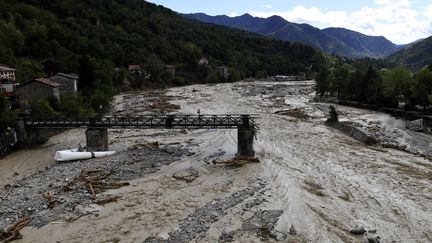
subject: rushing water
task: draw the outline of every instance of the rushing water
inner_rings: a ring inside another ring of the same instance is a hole
[[[178,98],[175,102],[181,105],[181,113],[195,113],[199,108],[202,114],[222,114],[226,113],[241,114],[247,113],[257,115],[260,128],[255,147],[258,156],[261,160],[262,173],[271,181],[274,200],[269,207],[285,210],[277,227],[286,232],[292,224],[310,241],[319,242],[329,242],[362,240],[349,234],[349,230],[360,224],[368,230],[375,230],[384,242],[398,241],[407,242],[425,242],[432,241],[432,190],[432,163],[418,156],[395,150],[365,145],[335,130],[324,125],[326,105],[309,102],[313,96],[313,81],[276,83],[266,82],[223,84],[212,86],[201,85],[172,89],[170,94]],[[217,145],[234,155],[235,134],[232,130],[203,134],[203,146]],[[353,119],[363,116],[374,116],[389,125],[402,126],[388,120],[388,116],[354,108],[342,107],[345,119]],[[310,119],[306,119],[274,114],[277,111],[294,109],[303,113]]]

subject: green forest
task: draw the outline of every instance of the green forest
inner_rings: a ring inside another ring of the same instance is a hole
[[[52,72],[76,73],[80,75],[79,89],[82,95],[82,101],[95,111],[102,104],[107,104],[127,76],[127,64],[145,64],[151,74],[150,79],[135,80],[132,85],[139,88],[148,87],[161,87],[210,82],[234,81],[249,77],[256,77],[277,74],[293,74],[302,72],[311,65],[313,70],[317,70],[326,59],[323,53],[302,44],[273,40],[253,34],[223,27],[204,24],[184,19],[171,10],[140,0],[85,0],[81,1],[65,0],[0,0],[0,62],[16,68],[18,82],[25,82],[33,78],[49,76]],[[228,80],[221,80],[215,68],[222,64],[229,68],[230,75]],[[176,75],[174,79],[167,77],[162,67],[167,64],[176,66]],[[198,61],[203,56],[209,60],[210,68],[204,68],[198,65]]]
[[[427,110],[432,106],[432,66],[428,65],[415,72],[403,66],[399,66],[392,68],[386,68],[383,64],[379,65],[379,61],[368,60],[364,62],[358,61],[351,64],[339,60],[321,69],[316,78],[317,85],[316,88],[318,96],[327,96],[336,97],[340,100],[344,100],[355,101],[375,105],[381,107],[403,108],[406,110],[416,110],[420,109]]]

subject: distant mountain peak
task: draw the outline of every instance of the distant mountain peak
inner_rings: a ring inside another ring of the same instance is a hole
[[[184,15],[185,17],[199,20],[204,22],[222,25],[248,31],[275,38],[287,41],[294,41],[299,42],[316,47],[326,52],[348,57],[353,58],[361,58],[366,57],[381,58],[389,55],[403,48],[393,43],[382,36],[369,36],[349,29],[338,27],[334,27],[326,28],[321,30],[308,24],[299,24],[290,22],[286,20],[281,16],[275,15],[265,18],[254,17],[247,13],[237,17],[203,15],[199,14]]]

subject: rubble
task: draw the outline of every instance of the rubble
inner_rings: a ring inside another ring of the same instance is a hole
[[[28,177],[22,179],[11,185],[7,185],[0,191],[0,195],[4,195],[0,203],[0,229],[11,223],[30,214],[33,219],[29,224],[31,226],[40,227],[54,220],[81,217],[83,213],[77,209],[78,205],[104,204],[110,202],[114,202],[120,199],[120,195],[109,196],[105,195],[100,198],[98,194],[110,189],[128,185],[128,180],[136,179],[157,171],[161,165],[169,164],[179,159],[181,155],[190,153],[186,150],[181,148],[167,148],[161,149],[154,146],[136,146],[131,148],[126,152],[121,152],[109,158],[99,158],[86,161],[67,163],[57,163]]]
[[[224,228],[220,237],[219,236],[219,240],[225,242],[229,242],[233,240],[233,238],[238,232],[237,230],[229,227],[225,227],[227,228]]]
[[[240,191],[238,191],[224,198],[214,200],[197,209],[191,214],[180,221],[176,230],[168,233],[169,236],[166,240],[158,237],[152,237],[148,238],[143,242],[148,243],[171,242],[192,242],[190,241],[198,242],[205,237],[212,224],[214,224],[225,216],[231,208],[239,206],[247,199],[252,198],[258,198],[263,196],[263,190],[266,184],[259,179],[248,187]],[[234,231],[229,231],[232,236],[227,238],[227,239],[235,236]]]

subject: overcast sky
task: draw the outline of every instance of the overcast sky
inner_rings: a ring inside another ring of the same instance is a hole
[[[307,23],[319,28],[334,27],[342,27],[357,31],[369,35],[384,36],[391,41],[397,44],[406,44],[421,38],[425,38],[432,35],[432,0],[336,0],[215,0],[147,0],[151,2],[162,5],[180,13],[193,13],[200,12],[212,15],[222,15],[237,16],[246,13],[259,17],[268,17],[274,15],[278,15],[289,21],[297,23]]]

